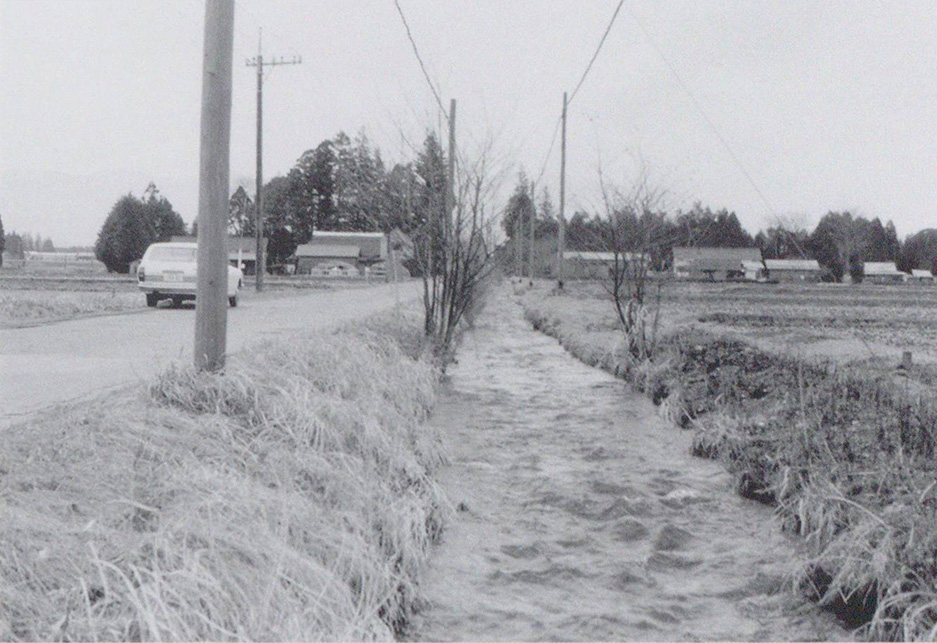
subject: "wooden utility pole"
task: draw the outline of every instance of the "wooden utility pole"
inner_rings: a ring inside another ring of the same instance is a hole
[[[263,73],[264,67],[301,64],[301,57],[295,57],[289,61],[285,61],[282,57],[278,60],[274,59],[264,62],[262,54],[262,31],[261,29],[258,45],[258,56],[254,59],[246,61],[247,66],[257,67],[257,101],[256,124],[256,194],[255,198],[256,258],[255,264],[256,286],[256,291],[262,291],[264,286],[265,262],[263,240],[263,200],[262,195],[263,183],[262,160],[262,137]]]
[[[226,242],[229,178],[229,152],[231,117],[231,102],[234,8],[234,0],[206,0],[203,62],[198,224],[197,277],[197,295],[194,361],[197,369],[217,371],[223,368],[226,346],[227,285],[228,254]]]
[[[455,177],[455,172],[456,140],[455,136],[456,116],[456,100],[451,98],[449,114],[449,133],[447,186],[445,196],[446,201],[445,210],[444,228],[447,232],[446,237],[448,243],[450,234],[452,230],[452,220],[454,203],[455,185],[454,181]]]
[[[516,216],[514,224],[514,233],[513,237],[514,247],[515,270],[516,274],[519,278],[523,276],[521,264],[522,250],[522,229],[520,216]]]
[[[536,207],[536,182],[533,182],[531,188],[531,207],[530,216],[529,239],[530,243],[528,255],[528,276],[532,283],[534,275],[534,255],[535,233]]]
[[[558,286],[561,290],[564,284],[565,272],[565,260],[564,256],[565,250],[566,223],[565,218],[565,180],[566,158],[566,133],[567,111],[567,95],[565,91],[563,97],[562,120],[561,159],[559,212],[557,270],[558,276]]]

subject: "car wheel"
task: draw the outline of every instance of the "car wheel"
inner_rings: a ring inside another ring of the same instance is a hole
[[[238,299],[237,295],[235,295],[228,298],[229,303],[231,307],[237,307],[238,303]]]
[[[154,293],[146,293],[146,302],[148,307],[156,307],[159,300],[158,296]]]

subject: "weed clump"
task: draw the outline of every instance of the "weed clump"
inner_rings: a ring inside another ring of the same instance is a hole
[[[423,423],[434,402],[437,373],[428,363],[414,359],[407,323],[394,319],[385,329],[376,321],[346,329],[259,344],[233,358],[223,374],[209,374],[178,366],[164,371],[148,387],[96,405],[79,407],[4,431],[0,508],[0,638],[7,640],[63,639],[176,640],[392,639],[410,617],[428,547],[441,531],[449,509],[432,475],[445,458],[439,438]]]

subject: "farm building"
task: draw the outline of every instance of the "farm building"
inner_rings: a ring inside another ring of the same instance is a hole
[[[61,271],[90,273],[107,271],[105,265],[96,259],[95,252],[55,252],[25,251],[23,260],[17,263],[11,262],[11,265],[22,265],[28,272]]]
[[[728,279],[740,279],[745,277],[743,262],[762,263],[762,257],[760,248],[725,248],[673,247],[673,262],[674,274],[677,278],[716,281],[722,281]]]
[[[882,284],[891,283],[900,283],[905,280],[906,274],[898,270],[894,262],[866,262],[864,265],[864,281],[871,283],[878,283]]]
[[[565,275],[567,279],[605,279],[612,274],[615,264],[615,252],[579,251],[565,251],[563,255]],[[619,253],[619,261],[621,266],[635,266],[649,260],[649,255],[638,253]]]
[[[907,275],[906,280],[911,283],[924,284],[932,284],[937,282],[934,275],[929,270],[917,269],[912,269],[911,273]]]
[[[227,240],[227,245],[229,262],[236,267],[240,266],[246,276],[255,274],[256,258],[256,241],[255,237],[241,237],[228,235]],[[171,242],[188,242],[193,243],[197,242],[197,237],[191,236],[173,236]],[[264,252],[266,251],[268,239],[265,236],[262,240]]]
[[[817,260],[798,259],[765,259],[766,272],[769,279],[781,282],[819,282],[821,278],[821,268]]]
[[[563,251],[565,278],[570,279],[603,279],[608,277],[614,263],[614,253],[610,252],[580,251]]]
[[[742,265],[743,275],[746,280],[757,281],[764,279],[766,275],[765,265],[759,261],[742,261]]]
[[[394,271],[398,277],[408,278],[410,274],[401,263],[413,256],[413,246],[408,236],[398,230],[394,230],[389,235],[379,232],[350,232],[316,231],[309,243],[301,245],[295,251],[297,274],[318,274],[356,276],[364,274],[366,269],[370,272],[387,275],[390,279]],[[392,247],[396,269],[392,271],[389,262]]]

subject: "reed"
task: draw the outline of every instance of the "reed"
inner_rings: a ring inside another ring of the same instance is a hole
[[[63,410],[3,431],[0,493],[0,638],[7,640],[391,640],[410,617],[429,546],[444,526],[449,508],[433,477],[445,457],[439,437],[424,422],[434,403],[438,372],[418,356],[413,338],[422,335],[417,317],[391,317],[341,329],[260,343],[233,358],[223,374],[202,374],[182,365],[169,368],[146,386],[109,399]]]

